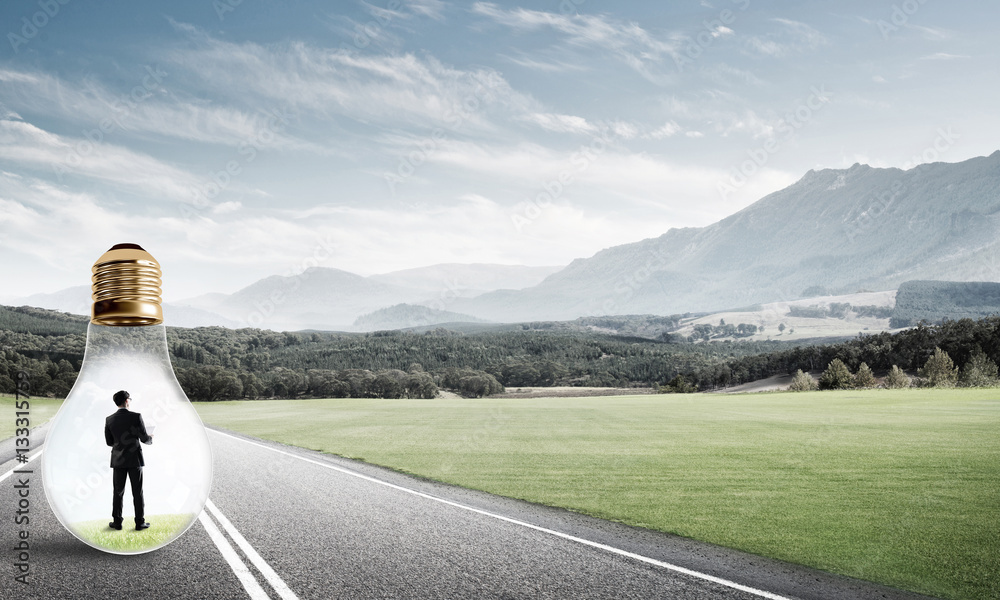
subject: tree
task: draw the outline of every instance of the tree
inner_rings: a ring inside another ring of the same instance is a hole
[[[177,372],[178,380],[189,399],[197,401],[214,401],[233,398],[242,398],[243,390],[243,385],[237,374],[216,365],[212,365],[181,370]]]
[[[934,354],[928,359],[920,373],[921,376],[926,377],[930,385],[936,387],[953,387],[957,381],[958,369],[948,354],[939,347],[935,347]]]
[[[833,359],[819,379],[819,389],[848,389],[854,386],[854,376],[846,365],[839,359]]]
[[[541,377],[539,370],[529,363],[524,361],[516,361],[504,365],[500,371],[498,379],[502,381],[505,386],[518,387],[541,385],[540,381]]]
[[[547,360],[538,365],[539,376],[540,380],[539,383],[544,386],[551,386],[556,384],[558,380],[569,375],[569,370],[564,366],[555,361]]]
[[[677,375],[666,384],[659,387],[659,393],[693,393],[698,391],[697,387],[688,382],[682,375]]]
[[[891,389],[906,388],[910,386],[911,382],[909,377],[897,365],[893,365],[885,379],[884,384],[886,388]]]
[[[395,399],[404,397],[406,390],[407,374],[400,370],[385,370],[377,373],[372,384],[372,395],[381,398]]]
[[[262,386],[258,378],[253,373],[247,372],[241,372],[239,376],[242,384],[244,398],[255,399],[261,394]]]
[[[979,349],[971,356],[969,360],[962,369],[960,376],[960,384],[967,387],[991,387],[997,385],[998,381],[998,365],[994,362]]]
[[[798,369],[795,374],[789,387],[789,391],[809,391],[817,389],[817,384],[813,377],[799,369]]]
[[[786,330],[786,326],[783,322],[779,324],[778,328],[779,332],[784,332],[785,328]]]
[[[346,396],[354,398],[373,397],[372,389],[375,377],[372,372],[364,369],[346,369],[338,372],[338,378],[342,380],[346,383]]]
[[[419,398],[428,399],[436,397],[438,392],[438,388],[431,375],[422,371],[411,371],[408,375],[406,383],[406,390],[405,394],[407,398]]]
[[[848,303],[830,303],[828,311],[830,317],[835,318],[842,319],[846,318],[848,313],[851,309],[851,305]]]
[[[458,382],[457,391],[462,395],[468,397],[481,397],[504,392],[504,387],[491,374],[481,372],[476,374],[463,376]]]
[[[865,362],[862,362],[855,377],[854,385],[858,388],[871,388],[876,386],[876,380],[872,371]]]

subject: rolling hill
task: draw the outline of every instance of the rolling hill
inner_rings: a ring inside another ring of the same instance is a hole
[[[480,323],[485,322],[473,316],[430,308],[429,307],[404,303],[377,310],[357,318],[352,325],[352,331],[368,331],[401,329],[450,323]]]

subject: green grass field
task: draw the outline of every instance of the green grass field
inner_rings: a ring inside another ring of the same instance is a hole
[[[31,429],[43,424],[54,416],[63,402],[62,398],[45,398],[39,397],[27,399],[30,404],[29,410],[30,414],[29,419]],[[0,394],[0,413],[2,417],[0,421],[0,439],[5,439],[14,436],[16,427],[15,420],[16,415],[15,404],[15,399],[13,395]],[[22,402],[26,398],[21,397]]]
[[[177,515],[152,515],[145,518],[152,525],[144,531],[135,531],[132,519],[126,519],[121,530],[110,529],[108,519],[75,523],[73,529],[77,535],[106,550],[117,553],[132,554],[141,553],[152,549],[173,538],[185,529],[195,517],[190,514],[181,514]]]
[[[277,441],[364,460],[438,480],[673,533],[907,589],[950,598],[1000,598],[1000,390],[912,390],[732,395],[672,395],[546,399],[324,400],[233,402],[196,405],[206,423]]]

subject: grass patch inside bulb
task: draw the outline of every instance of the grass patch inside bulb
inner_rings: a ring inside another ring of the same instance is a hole
[[[146,520],[151,523],[151,527],[141,531],[136,531],[129,521],[124,522],[122,531],[110,528],[108,518],[71,524],[74,535],[92,545],[108,552],[120,554],[134,554],[148,552],[169,542],[185,530],[197,516],[192,514],[161,514],[147,516]]]

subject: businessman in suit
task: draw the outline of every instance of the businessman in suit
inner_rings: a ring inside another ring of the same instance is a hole
[[[128,410],[131,395],[123,390],[114,394],[113,399],[119,410],[106,418],[105,433],[106,444],[112,447],[110,465],[113,469],[113,503],[111,529],[122,530],[122,509],[126,478],[130,480],[134,506],[135,530],[145,530],[151,525],[144,518],[143,478],[142,469],[144,462],[140,443],[151,444],[154,436],[148,434],[140,414]]]

